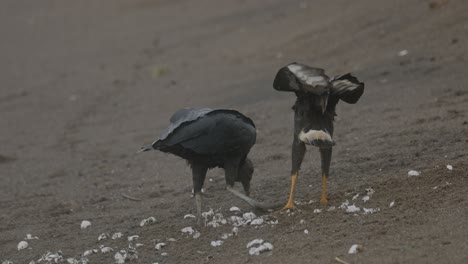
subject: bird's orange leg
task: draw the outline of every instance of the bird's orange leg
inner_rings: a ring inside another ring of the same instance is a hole
[[[297,172],[292,175],[291,188],[289,198],[287,203],[283,208],[282,210],[292,209],[294,206],[294,197],[295,187],[298,175],[298,172]]]
[[[325,174],[323,175],[322,176],[322,190],[321,205],[327,205],[328,202],[327,197],[327,175]]]

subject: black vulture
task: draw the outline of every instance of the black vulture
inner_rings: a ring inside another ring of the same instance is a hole
[[[294,137],[292,145],[292,181],[290,195],[287,203],[283,209],[288,209],[293,208],[294,200],[294,193],[296,182],[306,149],[306,144],[315,146],[319,148],[321,159],[322,181],[322,190],[321,205],[327,205],[327,179],[329,175],[329,171],[332,153],[332,148],[335,144],[333,137],[333,122],[336,115],[335,108],[339,100],[352,104],[356,103],[364,92],[364,83],[360,82],[357,78],[348,73],[344,75],[336,76],[330,79],[325,73],[323,69],[310,67],[306,65],[298,63],[291,63],[278,71],[273,84],[274,89],[281,91],[286,91],[295,92],[297,98],[293,107],[294,113]]]
[[[262,206],[249,197],[250,183],[254,169],[252,162],[246,157],[256,141],[256,128],[252,120],[239,112],[234,110],[202,108],[185,108],[177,111],[170,119],[170,125],[162,134],[160,138],[151,145],[143,147],[140,152],[154,149],[173,154],[187,160],[192,169],[193,185],[198,216],[201,214],[202,199],[201,192],[208,169],[216,167],[224,168],[226,185],[227,189],[253,206],[260,207]],[[236,181],[243,185],[245,195],[233,188]]]

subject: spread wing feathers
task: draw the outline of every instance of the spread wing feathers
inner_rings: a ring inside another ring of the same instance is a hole
[[[277,74],[274,81],[273,85],[274,89],[281,91],[306,92],[315,93],[313,94],[321,95],[325,93],[328,93],[330,88],[329,77],[325,74],[323,69],[318,68],[310,67],[306,65],[294,62],[280,69]]]
[[[339,97],[342,100],[348,103],[352,104],[356,103],[364,92],[364,83],[361,82],[356,78],[349,73],[344,75],[336,76],[331,80],[332,87],[331,90],[331,95]]]
[[[169,134],[165,139],[156,141],[154,146],[163,145],[166,147],[177,145],[199,154],[220,154],[237,150],[248,146],[249,149],[255,143],[256,135],[255,128],[252,121],[236,111],[226,110],[212,110],[203,116],[191,121],[182,123]],[[240,115],[234,115],[230,112],[234,112]]]

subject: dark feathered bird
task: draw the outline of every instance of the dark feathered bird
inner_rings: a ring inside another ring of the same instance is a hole
[[[202,206],[201,193],[205,178],[208,169],[216,167],[224,168],[227,189],[254,206],[259,206],[253,199],[233,189],[235,181],[242,183],[245,193],[249,195],[251,178],[254,170],[252,162],[246,157],[256,141],[256,129],[252,120],[239,112],[234,110],[199,108],[186,108],[178,111],[171,117],[169,127],[164,131],[159,139],[149,146],[143,147],[141,151],[146,151],[154,149],[173,154],[187,160],[192,169],[193,187],[198,214],[200,215]]]
[[[352,104],[356,103],[364,92],[364,84],[349,73],[344,75],[337,76],[330,79],[325,73],[323,69],[310,67],[306,65],[298,63],[291,63],[278,71],[273,84],[274,89],[281,91],[286,91],[295,92],[297,99],[293,107],[294,113],[294,137],[292,147],[292,182],[289,200],[284,208],[288,209],[293,207],[295,186],[298,175],[304,156],[306,149],[306,144],[315,146],[319,148],[321,159],[322,181],[322,193],[321,202],[323,205],[327,204],[327,179],[329,175],[329,171],[332,153],[332,146],[336,144],[333,139],[333,122],[336,115],[335,108],[339,100]]]

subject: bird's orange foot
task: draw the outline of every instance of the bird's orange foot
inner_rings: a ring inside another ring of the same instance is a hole
[[[288,202],[280,211],[292,210],[296,207],[294,207],[294,203],[293,200],[289,200]]]
[[[322,206],[325,206],[329,203],[328,202],[327,198],[323,198],[323,196],[320,202]]]

